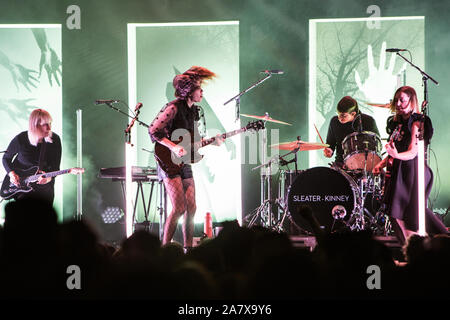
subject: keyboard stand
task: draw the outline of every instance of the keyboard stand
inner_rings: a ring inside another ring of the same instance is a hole
[[[157,207],[160,216],[159,219],[159,239],[162,240],[164,229],[164,224],[166,220],[167,216],[167,198],[164,183],[156,178],[150,177],[149,176],[148,180],[138,179],[132,181],[137,183],[137,188],[135,198],[133,205],[133,233],[135,230],[137,225],[143,225],[145,231],[150,232],[152,223],[148,220],[155,185],[156,183],[159,191],[159,204]],[[142,202],[144,213],[144,221],[139,224],[136,220],[136,214],[137,206],[139,202],[139,197]],[[149,198],[146,204],[145,197],[143,187],[144,183],[151,183]],[[125,180],[120,179],[122,191],[124,199],[126,199],[126,195]]]

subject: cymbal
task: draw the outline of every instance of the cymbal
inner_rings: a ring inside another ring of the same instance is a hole
[[[263,116],[252,115],[244,114],[240,114],[243,116],[266,121],[282,124],[288,125],[292,125],[289,123],[278,120],[276,120],[272,118],[267,114]]]
[[[312,142],[307,142],[295,140],[296,141],[282,143],[273,145],[270,146],[273,148],[277,148],[281,150],[293,150],[300,146],[300,150],[298,151],[306,151],[323,149],[329,147],[329,145],[327,144]]]
[[[386,104],[382,104],[372,103],[366,102],[366,104],[371,106],[385,108],[390,108],[390,105],[392,104],[388,103]]]

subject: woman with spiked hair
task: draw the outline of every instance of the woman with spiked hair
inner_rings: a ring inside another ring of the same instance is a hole
[[[29,170],[34,167],[39,167],[39,172],[59,171],[62,150],[60,137],[55,133],[51,131],[52,117],[46,110],[40,109],[34,109],[29,116],[29,125],[28,131],[24,131],[15,136],[10,143],[3,157],[3,165],[9,177],[11,183],[19,186],[21,173]],[[31,197],[35,197],[53,203],[54,195],[54,179],[40,177],[36,185],[30,193],[21,193],[18,198]]]
[[[202,85],[205,80],[213,79],[216,75],[211,71],[205,68],[197,66],[193,66],[182,74],[176,75],[173,80],[173,84],[176,99],[166,104],[153,121],[149,127],[149,132],[152,142],[156,142],[166,147],[177,157],[182,157],[187,156],[190,150],[186,150],[185,144],[181,143],[177,144],[171,140],[172,135],[177,135],[175,131],[184,130],[188,132],[193,141],[199,140],[200,136],[198,129],[199,112],[200,107],[195,104],[201,102],[203,95]],[[193,246],[194,224],[194,216],[196,211],[195,186],[191,166],[187,163],[182,164],[181,169],[174,173],[167,169],[159,162],[157,167],[159,179],[163,181],[172,205],[172,210],[168,217],[164,227],[163,245],[169,243],[173,238],[179,218],[183,215],[183,240],[186,251]],[[222,140],[218,139],[217,145],[221,144]]]

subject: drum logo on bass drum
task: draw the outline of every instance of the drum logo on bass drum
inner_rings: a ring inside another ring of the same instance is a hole
[[[340,196],[334,195],[326,195],[322,196],[320,195],[293,195],[293,201],[296,202],[318,202],[322,201],[337,202],[345,202],[349,201],[350,196],[344,195],[338,195]]]

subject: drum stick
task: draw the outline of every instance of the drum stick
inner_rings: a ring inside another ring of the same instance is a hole
[[[323,140],[315,124],[314,125],[315,129],[320,139],[322,144],[324,144]]]

